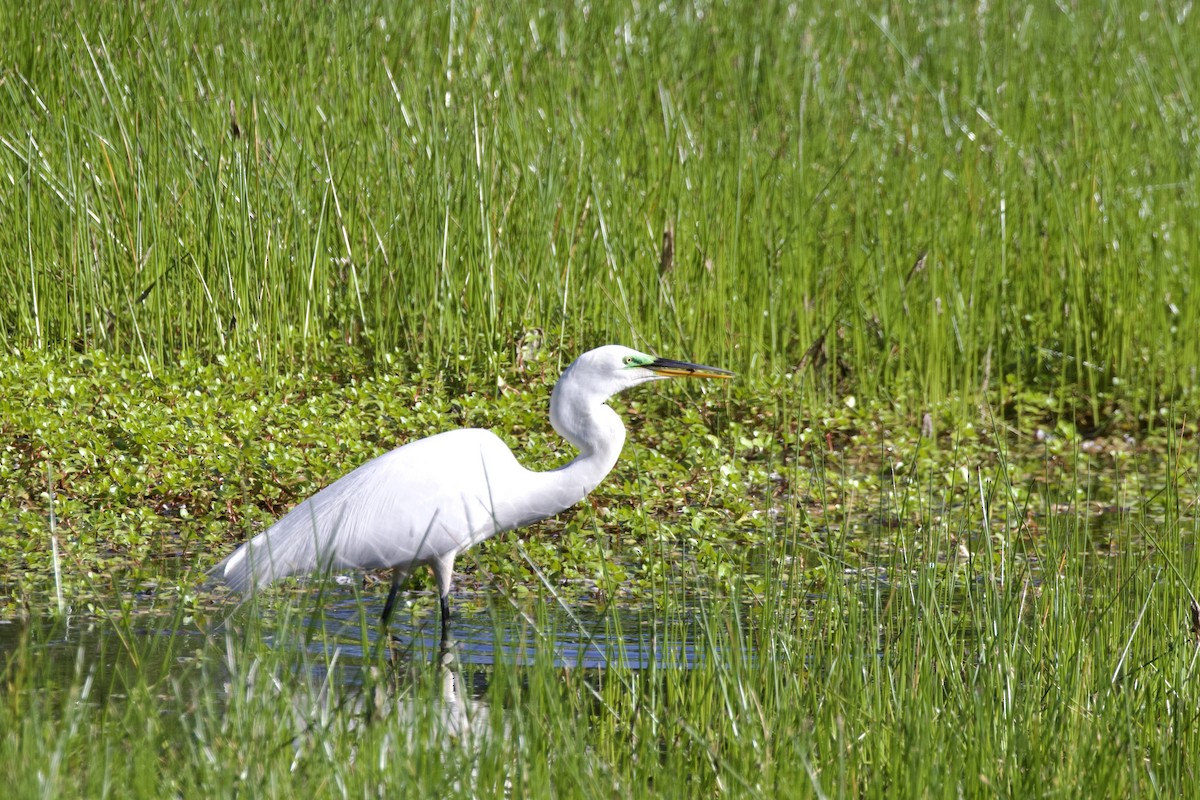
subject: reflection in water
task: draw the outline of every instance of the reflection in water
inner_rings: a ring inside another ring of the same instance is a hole
[[[90,676],[97,688],[96,703],[122,696],[130,675],[150,682],[178,675],[186,665],[201,666],[219,696],[250,690],[246,664],[261,658],[264,647],[283,656],[295,679],[276,674],[258,676],[298,691],[296,714],[310,723],[346,706],[364,713],[416,714],[414,702],[433,703],[446,736],[456,740],[487,724],[487,709],[480,699],[486,695],[492,665],[548,664],[585,670],[666,668],[687,669],[700,662],[691,616],[585,608],[541,607],[536,620],[515,606],[499,606],[477,612],[461,606],[453,622],[453,647],[449,654],[440,653],[437,619],[433,603],[417,602],[422,612],[396,613],[386,638],[381,640],[371,608],[351,587],[328,585],[319,605],[311,608],[282,597],[279,603],[219,604],[209,616],[133,610],[111,619],[94,616],[49,617],[29,622],[0,622],[0,657],[6,658],[22,647],[38,653],[49,684],[61,689]],[[429,669],[440,670],[440,697],[410,691],[417,684],[428,686]]]
[[[354,730],[375,720],[386,719],[408,733],[409,743],[425,746],[476,745],[481,743],[489,730],[490,710],[483,697],[487,687],[486,681],[471,683],[472,674],[464,672],[454,659],[451,651],[426,668],[435,670],[437,679],[428,683],[420,682],[418,675],[395,672],[390,677],[397,680],[380,679],[333,686],[328,682],[317,684],[300,681],[290,687],[297,735],[292,744],[299,751],[312,733],[333,724],[344,724],[348,730]]]
[[[688,616],[680,617],[669,623],[668,634],[661,619],[632,612],[556,607],[547,609],[546,618],[536,621],[514,608],[481,612],[459,611],[453,619],[452,631],[456,661],[461,665],[490,666],[499,661],[516,665],[532,663],[534,659],[550,659],[554,666],[588,669],[622,668],[640,670],[655,667],[690,668],[700,660]],[[319,620],[314,616],[306,622],[319,624],[326,635],[343,643],[345,657],[355,660],[364,658],[360,642],[364,631],[373,646],[378,646],[376,627],[364,617],[362,601],[346,590],[342,595],[328,596]],[[438,627],[434,617],[395,615],[389,629],[389,646],[400,659],[439,651]]]
[[[640,670],[651,667],[690,668],[700,661],[685,616],[675,620],[667,633],[659,616],[588,609],[543,609],[537,621],[513,607],[480,612],[460,611],[453,621],[454,640],[445,652],[440,646],[440,626],[431,604],[419,603],[425,614],[395,615],[383,639],[371,614],[371,606],[346,588],[326,593],[320,608],[281,622],[268,615],[248,613],[257,630],[239,630],[238,614],[232,615],[221,637],[264,642],[278,652],[292,652],[299,656],[290,688],[294,693],[299,748],[310,733],[337,719],[353,719],[352,727],[382,718],[405,723],[410,736],[433,737],[426,745],[478,744],[491,728],[490,710],[486,702],[492,665],[499,663],[520,666],[534,663],[596,671],[617,667]],[[672,646],[660,646],[659,640],[673,641]]]
[[[440,659],[436,668],[440,674],[441,697],[429,705],[411,696],[392,696],[391,709],[385,709],[397,720],[411,720],[414,724],[407,726],[409,730],[432,730],[433,735],[442,741],[437,744],[454,743],[478,743],[487,731],[489,722],[489,708],[480,696],[463,690],[464,675],[459,665],[454,662],[452,653],[445,653]],[[421,719],[430,714],[435,718],[435,726],[417,724]]]

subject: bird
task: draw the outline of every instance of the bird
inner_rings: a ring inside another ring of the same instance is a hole
[[[289,575],[348,570],[391,570],[391,587],[379,621],[385,631],[398,593],[415,567],[430,566],[439,591],[442,645],[449,643],[450,599],[455,558],[465,550],[501,532],[514,530],[555,515],[584,499],[616,465],[627,434],[620,416],[606,403],[614,395],[644,383],[676,377],[731,379],[735,374],[725,369],[653,356],[619,345],[606,345],[583,353],[563,372],[551,393],[549,419],[554,430],[579,451],[568,464],[546,472],[524,468],[503,440],[490,430],[475,428],[451,430],[411,442],[376,457],[299,503],[269,528],[243,544],[213,569],[214,578],[245,596]]]

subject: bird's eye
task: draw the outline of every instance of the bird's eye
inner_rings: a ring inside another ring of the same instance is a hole
[[[632,365],[634,362],[634,358],[631,356],[627,356],[623,358],[623,363],[627,365]]]

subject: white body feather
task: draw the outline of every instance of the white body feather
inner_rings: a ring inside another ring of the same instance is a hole
[[[549,517],[581,499],[592,486],[554,480],[555,473],[536,473],[522,468],[504,442],[487,430],[465,429],[447,432],[405,445],[370,461],[296,506],[274,525],[234,553],[220,566],[226,583],[237,591],[252,591],[289,575],[317,570],[374,569],[435,564],[497,533]]]
[[[456,430],[413,442],[373,459],[296,506],[273,526],[238,549],[215,568],[215,574],[236,591],[251,592],[287,575],[317,571],[392,568],[394,587],[417,565],[431,565],[438,580],[445,620],[454,560],[460,552],[491,536],[554,515],[585,497],[613,468],[623,446],[626,431],[618,415],[604,403],[610,396],[635,385],[669,376],[728,377],[732,374],[713,368],[656,358],[613,344],[584,353],[563,373],[551,396],[550,420],[556,431],[581,451],[568,465],[548,472],[533,472],[521,466],[504,442],[490,431],[475,429]]]

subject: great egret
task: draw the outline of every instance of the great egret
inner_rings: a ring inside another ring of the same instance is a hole
[[[733,373],[717,368],[655,357],[622,346],[608,345],[584,353],[566,369],[552,391],[549,418],[554,429],[580,451],[576,458],[561,468],[541,473],[525,469],[499,437],[483,428],[454,430],[409,443],[369,461],[296,506],[270,528],[244,544],[217,566],[214,574],[237,592],[252,592],[288,575],[324,570],[359,569],[392,569],[392,584],[380,621],[386,627],[399,589],[415,566],[430,565],[439,584],[442,642],[449,641],[449,604],[454,560],[459,553],[493,535],[550,517],[582,500],[613,468],[625,441],[625,425],[605,401],[621,391],[646,382],[671,377],[732,378]]]

